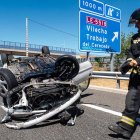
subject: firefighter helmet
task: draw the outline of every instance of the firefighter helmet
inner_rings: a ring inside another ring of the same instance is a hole
[[[140,22],[140,8],[136,10],[131,14],[128,25],[129,27],[133,25],[137,22]]]

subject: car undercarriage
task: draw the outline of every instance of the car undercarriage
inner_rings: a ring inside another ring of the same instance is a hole
[[[74,125],[75,123],[77,113],[77,109],[76,105],[80,102],[80,97],[83,91],[87,89],[89,84],[90,78],[92,74],[92,66],[89,61],[79,64],[77,60],[74,56],[68,55],[62,55],[56,59],[51,57],[49,49],[46,45],[42,49],[42,54],[39,54],[32,57],[26,57],[15,59],[9,61],[6,53],[2,53],[1,56],[3,66],[0,70],[0,95],[2,98],[4,104],[0,106],[6,113],[4,117],[2,118],[1,123],[5,123],[8,128],[19,129],[30,127],[46,120],[51,119],[55,116],[57,118],[62,122],[68,125]],[[20,119],[25,120],[19,123],[9,124],[8,122],[16,119]]]

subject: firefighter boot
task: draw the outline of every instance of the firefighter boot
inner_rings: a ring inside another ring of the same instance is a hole
[[[118,134],[120,134],[127,138],[131,138],[131,134],[132,136],[131,132],[128,131],[124,129],[119,126],[109,125],[111,126],[108,126],[109,129],[114,132]]]

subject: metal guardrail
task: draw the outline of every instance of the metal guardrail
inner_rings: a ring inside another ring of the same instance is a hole
[[[102,71],[93,71],[92,79],[93,78],[99,78],[112,79],[116,79],[117,81],[117,83],[116,88],[119,89],[120,89],[120,80],[129,80],[130,72],[129,72],[124,75],[121,74],[121,72],[116,72]]]

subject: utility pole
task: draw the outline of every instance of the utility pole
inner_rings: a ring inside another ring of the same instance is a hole
[[[28,57],[28,18],[26,18],[26,57]]]

